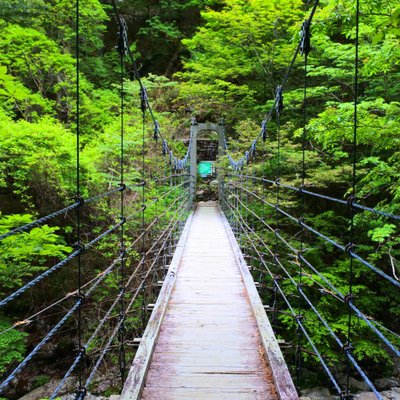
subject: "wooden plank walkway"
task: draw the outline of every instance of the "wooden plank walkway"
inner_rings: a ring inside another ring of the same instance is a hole
[[[187,224],[169,271],[170,279],[165,283],[145,333],[121,396],[121,400],[136,399],[151,400],[194,399],[214,400],[235,399],[239,400],[258,399],[286,399],[294,400],[298,398],[281,353],[271,329],[251,277],[240,255],[231,231],[215,203],[204,203],[198,206],[191,220]]]

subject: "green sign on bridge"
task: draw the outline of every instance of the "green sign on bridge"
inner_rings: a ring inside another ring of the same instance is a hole
[[[202,161],[198,163],[198,172],[202,177],[206,177],[207,176],[212,175],[213,171],[213,162],[207,161]]]

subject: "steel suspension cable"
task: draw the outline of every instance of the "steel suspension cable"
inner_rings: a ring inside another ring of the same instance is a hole
[[[146,91],[144,87],[140,91],[141,102],[142,120],[142,176],[143,182],[146,182],[145,157],[145,135],[146,113],[147,106],[146,97]],[[144,259],[142,265],[142,276],[146,275],[145,274],[145,262],[146,264],[145,256],[145,243],[146,239],[145,228],[145,214],[146,208],[145,203],[146,199],[145,194],[145,183],[142,187],[141,198],[143,207],[142,210],[142,217],[141,222],[142,230],[143,234],[141,244],[141,252]],[[145,309],[146,303],[146,293],[143,287],[142,294],[142,330],[145,331],[146,319]]]
[[[120,219],[123,223],[120,230],[120,256],[121,260],[120,264],[119,293],[115,302],[119,300],[119,316],[120,326],[118,334],[120,344],[119,349],[119,367],[121,379],[121,389],[125,383],[126,365],[125,340],[125,292],[126,288],[125,283],[125,259],[126,255],[124,234],[125,236],[124,224],[126,220],[124,206],[124,191],[121,191],[120,200]],[[126,188],[124,176],[124,138],[125,130],[124,122],[125,103],[124,105],[125,97],[124,89],[125,69],[124,61],[127,51],[127,27],[125,23],[119,28],[118,39],[118,47],[120,66],[120,183],[121,187]]]
[[[355,359],[351,353],[351,351],[346,344],[342,342],[319,312],[318,311],[305,294],[303,290],[299,287],[299,292],[309,305],[318,318],[326,328],[329,333],[332,337],[343,350],[347,358],[356,369],[360,375],[379,400],[383,400],[383,398]],[[301,318],[297,318],[294,308],[291,306],[280,286],[277,282],[277,288],[287,304],[306,337],[309,338],[305,331],[302,323],[301,322]],[[280,261],[276,255],[273,257],[278,260],[278,263],[288,277],[295,286],[297,286],[297,284]],[[334,384],[335,388],[342,397],[346,395],[345,393],[340,390],[332,374],[326,370],[331,379],[332,383]],[[245,224],[243,217],[239,214],[241,221]],[[268,248],[268,246],[261,240],[264,247]],[[251,231],[250,227],[248,225],[246,230]],[[326,365],[323,363],[324,369]],[[322,358],[319,361],[323,362]],[[312,347],[315,351],[316,348]]]
[[[357,152],[357,148],[358,108],[358,75],[359,53],[359,10],[360,5],[359,0],[356,0],[356,8],[355,12],[356,24],[355,50],[354,71],[354,113],[352,153],[352,187],[351,198],[355,200],[356,194]],[[349,269],[348,292],[346,298],[347,302],[354,300],[353,289],[353,269],[354,259],[349,254]],[[349,306],[348,313],[347,344],[346,345],[350,354],[352,350],[352,311]],[[355,234],[354,217],[353,209],[349,206],[350,214],[350,240],[347,247],[351,251],[354,247],[354,238]],[[345,394],[346,398],[350,398],[351,394],[350,389],[350,363],[349,358],[347,358],[346,367],[346,390]]]
[[[81,198],[80,173],[80,0],[76,0],[76,37],[75,35],[76,43],[75,42],[76,49],[76,198],[79,202]],[[78,370],[78,392],[82,390],[82,384],[84,369],[84,355],[82,349],[82,304],[84,300],[82,289],[82,273],[81,250],[77,256],[78,274],[77,280],[78,288],[78,300],[76,304],[78,315],[78,324],[77,328],[78,344],[78,352],[83,355],[80,359]],[[76,209],[77,231],[77,248],[82,249],[81,240],[81,208],[83,204],[81,200],[81,205]]]
[[[400,352],[391,341],[384,336],[369,320],[369,318],[356,307],[351,299],[347,299],[345,295],[337,288],[323,275],[294,247],[279,233],[275,232],[276,237],[289,248],[296,257],[301,258],[302,262],[308,267],[324,281],[329,287],[333,291],[332,295],[344,303],[347,303],[350,308],[355,312],[358,317],[362,319],[377,336],[392,350],[395,355],[400,356]],[[241,205],[250,212],[272,232],[274,233],[274,229],[270,225],[265,222],[262,222],[262,218],[260,217],[247,207],[247,206],[243,204]],[[271,251],[270,254],[273,258],[273,254]],[[232,192],[235,197],[237,195]],[[261,198],[257,196],[258,200]],[[245,188],[241,188],[242,190]],[[253,192],[249,192],[250,194]]]
[[[329,368],[310,336],[306,330],[300,318],[297,318],[298,314],[296,313],[294,309],[280,285],[278,280],[275,280],[274,286],[279,293],[291,312],[292,315],[310,344],[324,369],[339,395],[341,393],[341,389]],[[268,267],[263,258],[261,254],[257,248],[254,242],[251,238],[248,233],[250,230],[248,226],[246,228],[242,225],[245,223],[242,216],[234,211],[233,207],[228,202],[227,204],[231,209],[241,228],[248,238],[250,243],[253,247],[260,258],[260,260],[270,275],[273,280],[276,277]],[[276,256],[272,250],[270,250],[270,253],[273,258],[276,258]],[[268,249],[270,248],[265,245]]]

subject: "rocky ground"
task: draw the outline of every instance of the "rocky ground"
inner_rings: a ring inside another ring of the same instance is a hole
[[[375,381],[377,389],[380,390],[384,400],[400,400],[400,380],[393,378],[383,378]],[[319,387],[302,390],[300,400],[340,400],[339,396],[332,395],[327,388]],[[59,381],[53,380],[27,394],[18,400],[35,400],[44,399],[51,395],[54,389],[57,385]],[[368,386],[363,382],[351,378],[351,384],[355,395],[353,400],[376,400],[376,396],[372,392],[368,391]],[[112,387],[117,387],[117,383],[114,378],[105,376],[95,384],[95,392],[100,393],[109,392]],[[71,378],[67,382],[60,394],[60,400],[74,400],[74,396],[75,379]],[[117,395],[102,396],[89,393],[86,398],[88,400],[118,400],[119,396]]]
[[[375,381],[376,388],[379,390],[384,400],[400,400],[400,380],[393,378],[383,378]],[[340,400],[339,396],[332,395],[328,389],[319,387],[302,390],[300,400]],[[365,382],[358,381],[352,377],[350,382],[354,395],[354,400],[376,400],[376,396],[371,392]]]

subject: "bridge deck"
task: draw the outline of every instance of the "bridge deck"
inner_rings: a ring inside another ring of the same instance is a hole
[[[153,318],[155,323],[159,325],[156,333],[148,335],[154,338],[153,348],[146,348],[144,354],[140,349],[122,395],[122,399],[140,398],[144,400],[201,399],[237,399],[295,399],[296,397],[284,397],[275,383],[276,378],[267,361],[268,353],[259,328],[260,324],[252,306],[252,300],[244,283],[244,277],[221,214],[213,203],[206,203],[197,207],[186,233],[187,239],[182,249],[176,277],[170,288],[170,295],[165,302],[164,312]],[[286,381],[288,374],[284,365],[284,373]],[[285,392],[291,382],[285,382]],[[276,353],[276,341],[272,350]],[[139,391],[135,385],[142,386]],[[291,394],[296,393],[289,387]],[[141,370],[138,375],[138,363]]]

